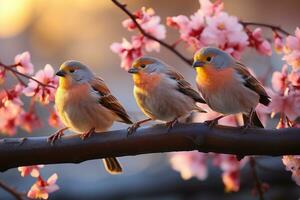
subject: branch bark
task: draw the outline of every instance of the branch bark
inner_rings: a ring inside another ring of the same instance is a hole
[[[9,193],[17,200],[21,200],[25,199],[22,197],[25,195],[17,191],[13,188],[12,187],[7,185],[7,184],[0,180],[0,188],[1,188]]]
[[[192,65],[193,61],[194,60],[190,59],[187,58],[177,50],[175,49],[173,45],[167,43],[162,40],[159,39],[146,32],[140,25],[136,20],[134,15],[126,8],[126,4],[123,4],[116,0],[112,0],[112,2],[129,16],[136,26],[140,32],[140,33],[146,37],[159,43],[170,51],[172,52],[185,62],[187,64],[190,66]]]
[[[52,147],[47,141],[47,137],[11,138],[5,138],[0,140],[0,171],[4,171],[8,169],[23,166],[42,164],[73,163],[79,163],[88,160],[109,157],[116,157],[137,155],[141,154],[197,150],[201,152],[212,152],[229,154],[233,154],[241,156],[252,155],[267,155],[271,156],[290,155],[300,155],[300,150],[299,146],[300,140],[300,129],[292,128],[275,130],[265,129],[250,129],[244,130],[240,128],[220,126],[210,129],[204,124],[180,124],[169,131],[164,125],[138,129],[135,135],[127,137],[127,130],[118,130],[99,134],[95,134],[83,141],[80,138],[78,134],[68,135],[59,140]]]

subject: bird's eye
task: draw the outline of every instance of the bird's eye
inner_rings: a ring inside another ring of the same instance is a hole
[[[76,71],[73,69],[68,70],[71,72],[69,73],[72,73]]]
[[[210,56],[206,58],[206,61],[210,62],[212,59]]]
[[[145,68],[147,66],[144,64],[139,65],[142,67],[140,68]]]

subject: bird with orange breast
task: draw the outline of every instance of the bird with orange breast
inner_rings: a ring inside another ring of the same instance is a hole
[[[162,61],[152,57],[144,56],[135,60],[128,72],[133,74],[134,90],[134,97],[139,107],[143,112],[143,113],[150,118],[134,123],[132,127],[129,128],[129,134],[133,133],[142,123],[152,120],[157,120],[164,121],[169,129],[170,130],[178,121],[180,117],[186,116],[194,110],[204,112],[201,108],[196,105],[197,102],[202,103],[206,103],[196,90],[194,90],[179,72]]]
[[[228,53],[217,48],[209,47],[201,49],[195,53],[193,66],[195,69],[197,74],[196,79],[197,86],[203,97],[211,109],[222,114],[221,116],[211,121],[211,125],[216,124],[218,120],[226,115],[231,114],[244,113],[244,126],[249,127],[253,125],[264,128],[255,111],[256,106],[260,103],[266,106],[270,104],[270,98],[262,85],[249,71],[245,66],[237,61],[230,55]]]
[[[95,131],[103,132],[108,130],[116,120],[127,124],[132,124],[130,118],[120,103],[112,94],[102,79],[98,77],[85,65],[77,61],[66,61],[61,65],[60,70],[55,74],[60,77],[59,79],[59,85],[55,97],[55,105],[59,116],[61,120],[66,127],[60,130],[56,133],[50,136],[48,139],[52,144],[64,134],[64,130],[68,129],[81,134],[81,138],[85,139],[91,135]],[[117,159],[113,157],[103,159],[105,168],[109,173],[114,174],[121,173],[122,169]]]

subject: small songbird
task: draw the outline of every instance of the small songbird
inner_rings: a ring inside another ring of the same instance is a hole
[[[134,88],[134,96],[138,105],[145,115],[150,118],[134,123],[135,124],[129,128],[129,134],[133,133],[142,123],[152,120],[158,120],[166,122],[167,127],[170,129],[178,122],[178,118],[185,116],[194,110],[202,112],[204,111],[196,105],[196,102],[205,103],[197,91],[195,91],[182,75],[173,68],[161,61],[153,57],[143,56],[134,61],[132,66],[128,72],[133,74]]]
[[[212,110],[219,112],[223,115],[211,121],[214,124],[225,115],[232,114],[243,113],[244,121],[244,126],[248,127],[253,125],[264,128],[255,111],[256,106],[260,103],[266,106],[270,104],[270,98],[261,84],[249,71],[245,66],[237,61],[230,55],[228,53],[217,48],[209,47],[201,49],[195,53],[193,66],[197,73],[196,80],[197,86],[203,97]]]
[[[48,139],[52,144],[64,134],[63,131],[69,129],[75,132],[81,133],[81,138],[84,139],[90,136],[95,131],[103,132],[108,130],[112,125],[114,121],[122,122],[128,124],[133,124],[125,110],[119,102],[112,94],[101,78],[95,76],[95,74],[85,65],[77,61],[66,61],[61,65],[60,70],[55,74],[60,77],[59,79],[59,85],[55,97],[55,105],[59,116],[61,120],[66,127],[53,134]],[[112,174],[122,173],[122,169],[117,159],[112,157],[112,158],[104,158],[104,165],[107,171]]]

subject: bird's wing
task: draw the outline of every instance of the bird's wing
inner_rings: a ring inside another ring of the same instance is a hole
[[[102,79],[98,77],[96,77],[90,81],[92,88],[100,94],[99,103],[103,106],[115,113],[122,121],[120,121],[128,124],[132,124],[132,122],[130,119],[130,118],[127,113],[123,107],[116,98],[112,95],[110,91]]]
[[[234,67],[235,70],[241,75],[245,82],[244,83],[245,86],[250,89],[254,91],[258,94],[260,95],[260,97],[259,102],[266,106],[269,105],[270,101],[270,97],[266,92],[264,88],[260,82],[254,77],[244,65],[238,62],[237,62],[235,66]]]
[[[193,89],[189,82],[186,81],[182,75],[178,72],[170,68],[169,67],[166,73],[170,78],[175,80],[177,81],[178,89],[179,91],[195,100],[197,102],[202,103],[206,103],[204,99],[202,98],[198,92]]]

